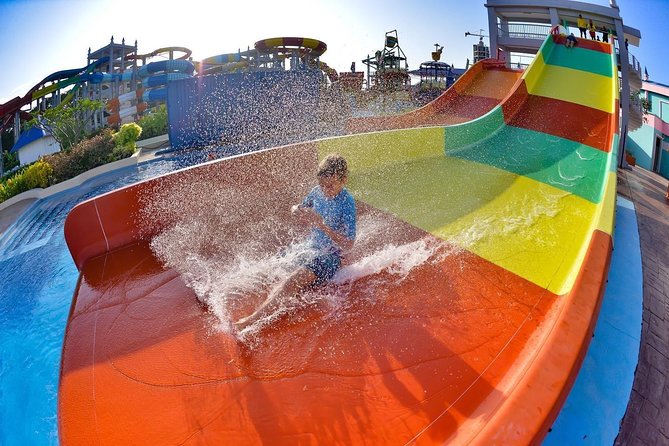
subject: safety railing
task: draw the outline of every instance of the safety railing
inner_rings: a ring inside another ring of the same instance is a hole
[[[526,24],[510,23],[503,27],[502,24],[498,24],[498,37],[503,38],[526,39],[544,40],[550,32],[552,27],[550,25],[534,24]]]
[[[511,52],[509,55],[509,67],[519,69],[524,69],[528,68],[532,61],[533,61],[535,57],[534,53],[533,55],[521,53]]]
[[[638,73],[639,77],[642,78],[641,75],[642,77],[641,65],[637,58],[630,52],[628,52],[628,56],[630,68]]]
[[[628,50],[628,59],[629,69],[633,71],[638,75],[640,79],[643,79],[641,66],[640,62],[633,53]],[[620,65],[620,54],[618,45],[616,44],[615,48],[616,54],[616,59],[618,64]]]

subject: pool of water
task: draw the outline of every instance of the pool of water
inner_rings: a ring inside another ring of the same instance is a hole
[[[65,242],[63,228],[65,218],[71,209],[78,203],[111,190],[181,168],[201,160],[196,157],[154,161],[108,173],[90,180],[78,187],[35,202],[0,238],[0,445],[57,445],[57,396],[62,343],[72,297],[79,275]]]

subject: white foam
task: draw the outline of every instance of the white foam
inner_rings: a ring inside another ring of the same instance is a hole
[[[361,259],[350,265],[346,266],[339,270],[333,279],[333,283],[340,284],[350,282],[354,282],[363,277],[383,272],[387,272],[395,276],[400,280],[404,279],[413,269],[429,260],[435,253],[438,247],[438,244],[426,238],[402,245],[388,244],[382,248],[367,255]]]
[[[216,329],[228,331],[234,318],[240,318],[239,309],[249,304],[244,299],[254,299],[256,306],[298,268],[302,257],[309,254],[310,247],[304,242],[291,244],[278,252],[264,253],[260,244],[249,240],[239,243],[216,242],[226,246],[225,251],[217,251],[206,244],[213,242],[212,235],[203,230],[201,222],[185,217],[181,221],[152,239],[151,246],[157,257],[168,267],[173,269],[181,275],[185,283],[216,318]],[[337,286],[317,289],[286,300],[264,319],[249,327],[243,332],[244,338],[251,339],[260,327],[287,313],[295,313],[301,308],[319,304],[326,309],[326,317],[339,314],[351,288],[360,279],[385,272],[390,275],[392,281],[398,283],[405,279],[413,269],[444,254],[443,244],[432,238],[426,238],[402,244],[382,243],[391,229],[388,222],[378,216],[366,215],[358,220],[358,235],[354,249],[350,256],[359,259],[343,267],[331,281]],[[373,299],[376,286],[384,286],[383,282],[370,281],[364,291]]]

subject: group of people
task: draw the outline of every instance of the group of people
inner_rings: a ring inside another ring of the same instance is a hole
[[[601,32],[601,41],[609,43],[609,37],[610,31],[605,25],[598,29],[591,18],[586,23],[586,18],[585,20],[580,13],[577,20],[577,26],[579,29],[581,38],[587,38],[587,34],[589,34],[591,40],[600,40],[599,36],[597,36],[597,32]]]
[[[580,13],[577,20],[577,26],[579,29],[581,38],[587,39],[589,34],[591,40],[594,40],[609,43],[609,35],[611,34],[611,30],[605,26],[598,29],[591,18],[587,21]],[[566,46],[570,48],[577,44],[577,39],[572,32],[566,39]],[[601,32],[601,40],[597,33],[597,32]],[[625,43],[627,46],[627,39]]]

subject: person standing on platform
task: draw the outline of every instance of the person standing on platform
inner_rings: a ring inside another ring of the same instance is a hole
[[[602,41],[608,43],[609,41],[608,37],[609,33],[608,29],[606,26],[602,26],[601,30],[602,36]]]
[[[587,26],[586,21],[582,16],[580,13],[577,20],[577,26],[579,29],[581,38],[586,38],[586,30]]]
[[[591,18],[589,21],[588,28],[591,40],[596,40],[596,28]]]

